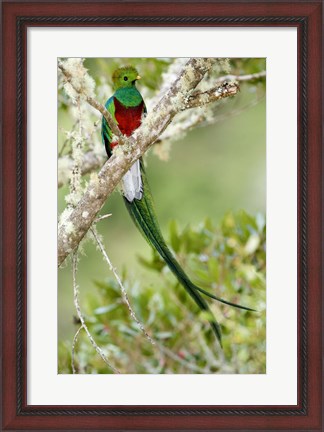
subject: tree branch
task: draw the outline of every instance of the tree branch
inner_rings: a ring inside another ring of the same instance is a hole
[[[191,58],[182,70],[178,77],[165,94],[147,116],[140,127],[125,142],[123,147],[118,146],[112,156],[104,165],[96,178],[92,180],[83,196],[77,205],[59,228],[58,237],[58,265],[62,264],[65,259],[78,245],[89,229],[98,212],[128,170],[147,150],[147,149],[158,139],[177,113],[182,111],[184,106],[189,100],[192,92],[203,78],[205,74],[212,66],[216,59],[208,58]],[[234,95],[234,87],[232,93],[227,92],[227,96]],[[236,86],[236,93],[239,87]]]
[[[99,154],[92,150],[91,150],[84,154],[81,170],[83,176],[102,167],[107,158],[103,153]],[[68,177],[67,173],[73,168],[73,159],[69,156],[61,156],[58,161],[58,186],[59,188],[68,182]],[[233,80],[239,82],[253,81],[257,79],[264,78],[266,75],[266,71],[262,71],[258,73],[246,75],[227,75],[217,79],[218,86],[214,87],[214,91],[224,82]],[[205,118],[203,114],[194,118],[192,122],[185,122],[184,126],[186,126],[180,130],[183,132],[201,124],[205,124]],[[168,127],[155,142],[155,144],[173,138],[173,132]],[[228,116],[219,116],[214,120],[217,121]],[[213,98],[212,94],[208,102],[205,103],[213,102]],[[213,91],[212,90],[199,94],[209,93]]]
[[[198,92],[191,95],[187,100],[182,110],[191,108],[200,107],[227,97],[236,95],[238,90],[238,85],[235,83],[230,83],[224,82],[224,83],[214,88],[204,92]]]

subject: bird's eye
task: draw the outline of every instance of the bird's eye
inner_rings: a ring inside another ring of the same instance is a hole
[[[124,78],[124,81],[128,81],[128,77],[126,75]]]

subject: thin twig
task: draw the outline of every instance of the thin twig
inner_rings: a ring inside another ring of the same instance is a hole
[[[62,157],[64,149],[65,149],[65,147],[71,139],[71,137],[67,137],[62,146],[60,151],[59,152],[58,157]],[[75,129],[77,125],[78,122],[76,121],[73,125],[70,131],[72,133]]]
[[[92,233],[110,269],[113,273],[121,289],[123,300],[127,306],[131,316],[151,344],[156,346],[159,351],[190,370],[201,373],[208,373],[210,372],[208,368],[202,368],[194,364],[189,363],[188,361],[182,358],[160,343],[156,341],[150,336],[148,334],[143,325],[139,320],[136,315],[131,305],[126,291],[116,270],[113,266],[104,247],[97,234],[95,230],[92,227],[90,230]]]
[[[91,231],[110,269],[113,273],[121,289],[123,299],[127,306],[130,314],[141,330],[145,336],[150,342],[151,344],[157,346],[158,350],[190,370],[195,371],[201,373],[209,373],[210,371],[206,368],[202,368],[194,364],[190,363],[173,352],[158,342],[152,339],[152,337],[148,335],[143,325],[138,319],[132,307],[128,298],[127,293],[116,270],[113,266],[102,243],[99,238],[97,234],[93,228],[90,228]]]
[[[97,234],[94,228],[91,227],[90,229],[97,243],[102,254],[110,269],[114,275],[121,290],[123,300],[127,307],[131,316],[138,326],[148,341],[153,345],[155,345],[155,342],[145,329],[144,326],[137,317],[135,313],[130,304],[126,290],[116,270],[113,266],[104,247]]]
[[[91,231],[110,269],[113,273],[121,289],[123,299],[129,311],[131,316],[151,344],[157,346],[158,350],[166,355],[183,366],[193,371],[204,373],[209,373],[209,370],[205,368],[200,368],[200,367],[190,363],[159,343],[152,339],[148,334],[143,325],[136,316],[136,315],[131,305],[126,291],[116,270],[113,266],[102,243],[99,238],[97,234],[93,228],[90,228]]]
[[[256,73],[252,74],[240,75],[233,75],[231,74],[223,76],[217,79],[217,81],[218,83],[226,81],[237,81],[241,82],[248,81],[258,80],[258,79],[266,77],[266,72],[264,69],[263,71]]]
[[[97,223],[107,218],[112,216],[112,214],[106,214],[104,215],[103,215],[99,217],[94,220],[94,223]]]
[[[92,345],[96,351],[100,356],[107,366],[116,374],[120,374],[120,371],[111,364],[103,352],[101,348],[97,345],[88,329],[82,314],[81,309],[79,304],[78,291],[78,287],[76,283],[77,256],[77,250],[73,253],[72,262],[73,285],[74,297],[74,302],[77,313],[81,323],[81,326],[85,331]]]

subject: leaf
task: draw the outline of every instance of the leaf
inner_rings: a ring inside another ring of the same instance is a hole
[[[153,251],[153,256],[151,260],[149,260],[139,255],[137,257],[138,261],[145,267],[149,269],[152,269],[157,271],[160,273],[165,266],[165,264],[163,260]]]
[[[94,310],[94,314],[99,315],[107,313],[117,308],[118,305],[116,304],[109,304],[111,305],[103,306],[99,307]]]
[[[246,255],[250,255],[254,253],[258,248],[260,244],[260,237],[256,234],[252,234],[249,238],[245,245],[244,250],[244,251]]]
[[[157,339],[168,339],[172,337],[173,335],[173,333],[171,332],[157,332],[155,335]]]
[[[219,281],[220,272],[219,271],[219,264],[218,260],[214,257],[211,257],[208,263],[209,272],[214,281],[217,282]]]
[[[180,245],[181,243],[178,232],[178,228],[177,223],[175,220],[171,220],[169,224],[170,243],[174,252],[178,253],[180,249]]]

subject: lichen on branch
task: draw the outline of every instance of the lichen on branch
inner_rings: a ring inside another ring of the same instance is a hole
[[[114,190],[130,167],[157,141],[177,114],[187,109],[231,96],[235,96],[239,89],[238,84],[234,83],[230,85],[223,83],[215,89],[211,89],[211,93],[205,92],[194,92],[197,86],[203,79],[206,73],[210,71],[217,59],[209,58],[190,58],[177,75],[170,87],[166,90],[147,116],[140,127],[127,139],[123,137],[107,110],[91,96],[85,95],[86,101],[100,112],[106,119],[113,132],[124,144],[103,166],[98,175],[94,175],[81,199],[59,228],[58,239],[58,265],[62,264],[65,259],[79,244],[89,229],[96,216],[108,197]],[[68,82],[74,86],[73,80],[60,61],[59,67]],[[79,90],[76,85],[73,90]]]

